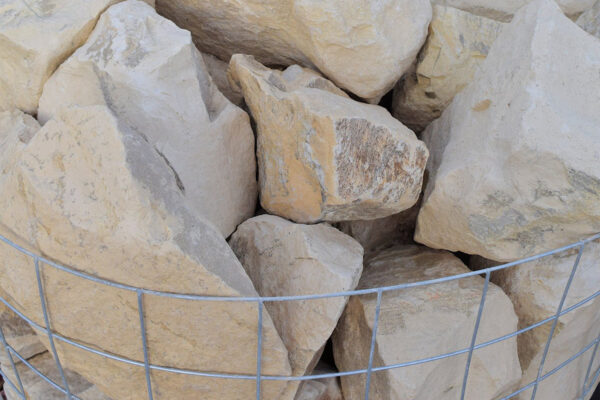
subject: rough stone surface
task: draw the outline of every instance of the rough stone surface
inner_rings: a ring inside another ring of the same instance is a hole
[[[264,64],[287,65],[296,63],[316,67],[339,86],[348,90],[363,98],[376,100],[389,91],[404,72],[410,67],[427,35],[427,26],[431,18],[431,6],[428,0],[332,0],[328,1],[302,0],[268,0],[254,1],[224,0],[214,1],[182,0],[158,0],[157,10],[194,34],[195,41],[201,50],[227,60],[235,53],[251,54]]]
[[[382,218],[371,220],[360,220],[341,222],[336,224],[337,228],[349,235],[359,242],[366,253],[374,251],[396,244],[414,244],[413,238],[417,218],[421,203],[419,201],[412,207],[397,214]]]
[[[438,0],[431,0],[433,4],[443,5],[458,8],[471,13],[498,20],[508,22],[517,11],[532,0]],[[560,6],[564,13],[570,16],[574,16],[591,8],[595,0],[557,0],[558,5]]]
[[[600,1],[597,1],[592,8],[582,14],[576,21],[577,25],[589,33],[599,38],[600,38]]]
[[[531,262],[508,268],[494,274],[491,279],[502,287],[512,301],[519,319],[519,329],[525,328],[554,315],[557,311],[559,304],[578,252],[577,248]],[[544,375],[594,341],[600,333],[600,300],[597,298],[564,315],[559,319],[544,366]],[[575,305],[596,293],[600,288],[600,240],[586,244],[564,304],[563,310]],[[583,385],[591,354],[589,351],[543,382],[537,390],[536,398],[545,399],[576,399]],[[548,323],[519,335],[518,342],[520,361],[524,372],[521,387],[525,386],[536,379],[541,359],[552,324]],[[518,398],[523,400],[531,398],[531,389],[522,393]],[[487,267],[494,264],[489,262],[479,265]]]
[[[464,349],[469,347],[481,299],[484,283],[483,278],[476,276],[433,285],[421,286],[383,293],[373,365],[380,366],[416,360]],[[437,361],[374,373],[371,377],[370,399],[377,400],[401,399],[422,400],[437,399],[442,400],[460,398],[466,353]],[[395,246],[368,259],[358,289],[417,282],[470,272],[464,264],[450,253],[417,246]],[[465,399],[492,400],[512,392],[516,388],[521,377],[515,337],[474,351]],[[334,361],[341,372],[367,368],[377,294],[351,297],[333,337]],[[518,322],[510,300],[496,285],[489,284],[484,311],[478,331],[477,343],[485,342],[515,331]],[[345,400],[364,399],[365,375],[353,375],[340,378]]]
[[[454,8],[435,5],[433,9],[433,16],[427,40],[420,53],[415,70],[404,77],[394,89],[393,114],[409,128],[420,132],[441,114],[456,94],[462,90],[473,78],[486,56],[492,44],[502,29],[503,23]]]
[[[13,109],[9,111],[0,111],[0,182],[8,176],[13,165],[18,158],[21,152],[29,141],[39,129],[40,125],[33,117],[18,110]]]
[[[362,272],[363,249],[355,240],[326,224],[309,225],[297,224],[272,215],[262,215],[243,222],[232,236],[230,244],[261,296],[287,296],[332,293],[354,290]],[[310,374],[319,359],[326,342],[331,335],[347,302],[348,297],[336,297],[325,299],[300,301],[270,302],[264,303],[288,351],[293,375],[300,376]],[[290,383],[285,398],[293,399],[298,387],[298,383]]]
[[[29,324],[22,319],[5,305],[0,302],[0,326],[7,343],[24,358],[28,359],[38,354],[45,352],[46,348],[39,340],[36,334]],[[5,369],[10,366],[10,361],[7,354],[2,347],[0,350],[0,363]],[[14,356],[12,356],[14,362],[20,361]],[[6,296],[2,295],[3,299]]]
[[[257,148],[261,205],[269,212],[300,222],[333,221],[380,218],[411,208],[417,200],[421,189],[423,171],[428,155],[427,149],[410,130],[395,119],[382,107],[360,103],[349,98],[329,81],[312,71],[298,66],[288,67],[284,72],[266,68],[249,56],[233,55],[230,65],[230,79],[241,87],[258,129]]]
[[[40,103],[39,118],[43,123],[64,106],[106,104],[118,117],[120,121],[144,135],[148,140],[168,161],[177,175],[188,199],[198,213],[216,225],[226,238],[240,223],[254,214],[257,194],[254,137],[247,114],[226,99],[212,81],[201,56],[192,42],[190,34],[156,13],[152,8],[140,1],[129,0],[112,7],[103,14],[88,41],[63,64],[46,84]]]
[[[44,83],[63,60],[85,41],[95,24],[97,19],[104,9],[120,0],[89,0],[83,8],[78,0],[51,0],[39,1],[5,0],[0,3],[0,111],[16,108],[35,115],[38,107],[38,102]]]
[[[195,214],[184,197],[171,168],[143,137],[126,126],[104,106],[65,108],[33,137],[8,176],[0,182],[0,234],[61,263],[108,280],[159,291],[222,296],[257,296],[251,281],[218,230]],[[144,295],[143,303],[150,359],[153,364],[202,371],[254,374],[256,369],[257,339],[257,308],[255,304],[234,302],[204,302]],[[41,263],[45,291],[53,329],[63,336],[111,353],[143,362],[136,293],[85,280]],[[110,397],[121,400],[135,400],[147,397],[144,369],[98,356],[57,340],[57,349],[63,365],[83,376]],[[156,371],[151,371],[155,399],[252,399],[255,395],[255,381],[236,380],[224,385],[222,380]],[[36,276],[30,259],[1,243],[0,284],[10,303],[38,324],[43,324],[38,293],[30,287]],[[285,375],[291,372],[287,352],[269,316],[267,312],[263,316],[263,374]],[[277,382],[263,382],[263,398],[277,400],[285,385]],[[40,335],[47,348],[49,342]]]
[[[26,400],[65,400],[65,394],[48,383],[44,380],[31,369],[23,363],[19,363],[16,367],[25,390]],[[68,369],[64,371],[70,390],[72,394],[83,400],[111,400],[93,385],[78,374]],[[59,370],[53,358],[48,351],[28,359],[27,361],[40,372],[62,387],[64,386]],[[4,385],[7,400],[17,400],[21,398],[18,394],[8,383]],[[7,365],[2,365],[2,370],[9,378],[19,388],[13,369]]]
[[[227,74],[229,64],[210,54],[203,53],[202,56],[209,74],[221,93],[230,101],[234,104],[241,107],[244,101],[243,96],[239,88],[234,88],[229,81]]]
[[[306,381],[301,387],[295,400],[344,400],[338,378],[321,378]],[[337,372],[330,367],[322,363],[319,363],[313,372],[313,375],[332,373]]]
[[[536,0],[521,10],[503,30],[490,51],[476,80],[455,97],[440,119],[433,122],[422,135],[431,153],[428,166],[429,178],[417,224],[415,239],[428,246],[479,255],[499,261],[510,261],[560,247],[600,231],[600,115],[597,110],[600,105],[600,41],[582,30],[562,14],[552,0]]]

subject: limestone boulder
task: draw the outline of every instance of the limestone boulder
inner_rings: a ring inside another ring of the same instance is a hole
[[[362,271],[363,249],[355,240],[326,224],[309,225],[297,224],[272,215],[262,215],[248,220],[240,225],[230,240],[231,245],[261,296],[288,296],[335,293],[353,290],[357,285]],[[265,305],[289,353],[292,372],[296,377],[310,374],[320,357],[326,342],[330,337],[347,302],[348,297],[333,297],[314,300],[265,302]],[[283,399],[293,399],[299,386],[297,382],[290,384]]]
[[[533,0],[496,0],[492,1],[486,0],[431,0],[433,4],[436,4],[458,8],[474,14],[480,15],[485,17],[507,22],[511,20],[514,14],[521,8]],[[565,14],[572,17],[577,15],[591,8],[595,0],[558,0],[557,2]]]
[[[233,87],[229,81],[227,74],[229,64],[210,54],[203,53],[202,56],[209,74],[221,93],[232,103],[240,107],[243,105],[243,95],[238,87]]]
[[[491,49],[476,80],[455,97],[440,119],[433,122],[422,135],[431,153],[428,166],[429,178],[417,224],[415,239],[428,246],[479,255],[498,261],[514,260],[566,245],[600,231],[600,115],[597,111],[600,104],[600,82],[597,78],[600,67],[600,41],[582,30],[562,14],[552,0],[536,0],[518,12],[513,21],[504,28]]]
[[[505,291],[512,301],[519,319],[519,329],[525,328],[554,315],[557,311],[559,304],[577,255],[578,249],[574,249],[542,258],[535,261],[504,269],[494,274],[492,278]],[[547,373],[567,360],[595,340],[600,334],[600,300],[596,298],[567,313],[560,317],[544,365],[543,374]],[[546,399],[574,399],[580,396],[591,355],[591,350],[555,374],[543,381],[538,388],[535,398]],[[600,241],[588,243],[585,247],[563,307],[563,311],[593,295],[600,289]],[[522,387],[532,382],[536,379],[543,352],[552,326],[551,322],[518,335],[519,356],[523,371]],[[519,399],[531,399],[531,390],[527,390],[520,395]],[[599,359],[593,371],[600,365]]]
[[[198,213],[213,223],[226,238],[240,223],[254,214],[257,194],[254,138],[248,115],[225,98],[211,79],[202,57],[193,44],[190,33],[179,28],[172,22],[158,15],[153,8],[140,1],[128,0],[109,8],[102,16],[86,43],[67,59],[47,83],[40,101],[39,118],[44,123],[65,106],[107,105],[123,123],[144,135],[157,151],[165,157],[177,176],[187,198]]]
[[[78,0],[52,0],[38,1],[6,0],[0,4],[0,111],[16,108],[35,115],[44,83],[59,65],[65,59],[76,49],[83,44],[93,28],[100,14],[109,6],[120,0],[89,0],[83,8]]]
[[[25,391],[26,400],[64,400],[66,396],[63,392],[51,385],[43,379],[24,363],[20,362],[16,367]],[[79,399],[86,400],[110,400],[93,385],[78,374],[70,370],[64,370],[71,394],[76,395]],[[64,388],[63,381],[57,366],[53,358],[48,351],[27,359],[28,363],[54,382]],[[3,364],[1,368],[3,373],[20,389],[13,369],[8,365]],[[4,384],[4,387],[7,400],[17,400],[21,398],[17,392],[8,384]]]
[[[423,359],[468,348],[472,337],[485,280],[477,276],[431,285],[419,286],[383,293],[373,360],[373,367],[385,366]],[[371,375],[370,400],[406,399],[419,400],[460,398],[467,355],[462,354],[435,361],[376,372]],[[365,263],[365,269],[357,289],[362,289],[424,281],[469,272],[468,268],[457,258],[450,253],[417,246],[396,246],[370,257]],[[473,353],[465,399],[492,400],[513,392],[521,378],[516,339],[512,338],[477,350]],[[377,294],[351,297],[333,337],[333,347],[336,365],[340,371],[365,369],[368,365],[371,339],[374,324]],[[518,321],[509,298],[494,284],[490,283],[476,343],[482,343],[516,331]],[[340,377],[345,400],[356,400],[365,398],[365,374]]]
[[[589,33],[599,38],[600,38],[600,1],[597,1],[594,6],[582,14],[576,21],[577,25]]]
[[[0,184],[0,234],[63,264],[103,279],[152,290],[212,296],[258,296],[251,281],[218,230],[195,213],[187,201],[171,167],[146,139],[103,106],[65,108],[43,126],[23,150],[11,173]],[[153,295],[143,295],[143,303],[150,362],[156,365],[207,372],[256,374],[258,306],[252,303],[176,299]],[[52,329],[60,335],[104,351],[140,362],[144,362],[136,292],[105,285],[78,277],[40,262]],[[147,397],[144,368],[101,357],[57,340],[57,350],[63,365],[84,377],[112,399],[133,400]],[[151,374],[155,399],[250,399],[255,397],[255,380],[228,381],[227,386],[219,379],[153,370]],[[36,279],[33,260],[5,244],[0,244],[0,287],[7,293],[8,301],[38,324],[44,325],[38,292],[31,289]],[[269,316],[266,312],[263,321],[263,374],[286,375],[291,372],[287,352]],[[263,382],[264,399],[278,399],[285,385],[277,382]],[[39,335],[48,348],[45,335]]]
[[[232,82],[240,86],[247,104],[257,124],[257,151],[261,205],[269,212],[302,223],[321,221],[337,221],[382,218],[410,208],[417,201],[422,183],[423,170],[428,156],[427,149],[410,130],[395,119],[382,107],[361,103],[348,98],[341,90],[315,72],[298,66],[292,66],[283,71],[268,69],[249,56],[235,55],[231,58],[229,74]]]
[[[435,5],[433,9],[433,16],[429,29],[429,36],[420,53],[415,70],[405,76],[394,89],[393,112],[395,116],[410,128],[420,132],[434,120],[438,118],[454,97],[458,93],[470,82],[488,53],[489,49],[500,32],[504,24],[498,21],[479,16],[451,7]]]
[[[216,55],[223,60],[227,60],[235,53],[252,54],[263,64],[280,65],[300,64],[317,68],[339,86],[374,102],[391,89],[400,76],[410,67],[427,35],[427,26],[431,18],[431,6],[428,0],[334,0],[325,2],[312,0],[222,1],[174,0],[158,0],[157,6],[158,11],[192,33],[201,51]]]
[[[371,220],[360,220],[340,222],[336,224],[337,228],[352,237],[360,243],[366,254],[396,244],[414,244],[413,238],[416,222],[420,207],[420,200],[412,207],[397,214],[382,218]]]

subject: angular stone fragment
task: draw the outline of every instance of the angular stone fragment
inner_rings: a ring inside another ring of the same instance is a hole
[[[576,21],[577,25],[589,33],[599,38],[600,38],[600,1],[597,1],[592,8],[582,14]]]
[[[24,358],[28,359],[38,354],[45,352],[46,349],[37,336],[33,329],[21,318],[7,307],[4,303],[0,303],[0,326],[5,339],[10,346]],[[10,367],[10,360],[1,343],[0,346],[0,364],[5,370]],[[13,362],[19,362],[18,358],[11,354]],[[2,295],[3,299],[6,296]]]
[[[497,21],[465,12],[455,8],[435,5],[433,9],[433,17],[429,29],[429,35],[425,44],[420,53],[415,72],[408,73],[398,84],[394,90],[393,112],[395,116],[410,128],[420,132],[443,112],[455,95],[459,92],[470,82],[488,53],[490,47],[502,29],[503,24]]]
[[[258,152],[260,197],[262,206],[270,212],[299,222],[332,221],[380,218],[405,210],[417,201],[421,189],[423,171],[428,155],[427,149],[412,132],[395,119],[382,107],[360,103],[349,98],[329,81],[312,71],[298,66],[291,66],[284,71],[270,70],[248,56],[234,55],[230,63],[230,78],[241,87],[258,128]]]
[[[399,363],[419,360],[464,349],[469,347],[481,299],[484,281],[481,277],[475,276],[432,285],[420,286],[383,293],[373,361],[373,367],[388,366]],[[463,354],[440,360],[372,373],[370,399],[377,400],[401,399],[422,400],[447,400],[460,398],[467,354]],[[395,246],[368,259],[358,288],[362,289],[424,281],[469,272],[468,268],[450,253],[416,246]],[[516,387],[521,377],[515,337],[474,351],[465,398],[473,400],[492,400],[509,393]],[[351,297],[333,337],[335,362],[340,371],[367,369],[376,304],[377,294]],[[497,286],[489,284],[483,313],[477,336],[477,343],[485,342],[516,331],[517,319],[510,300]],[[365,398],[365,375],[349,375],[341,378],[344,400],[356,400]]]
[[[494,44],[475,81],[457,95],[441,117],[430,125],[423,135],[432,155],[427,166],[430,173],[414,239],[431,247],[476,254],[499,261],[515,260],[565,245],[600,231],[600,114],[598,110],[600,106],[600,40],[586,33],[562,14],[552,0],[536,0],[520,11],[504,29]]]
[[[504,269],[493,274],[491,279],[500,286],[512,300],[519,319],[519,329],[523,329],[552,316],[556,313],[579,250],[575,248],[555,255],[544,257],[535,261]],[[600,300],[596,298],[560,317],[544,365],[543,375],[549,372],[593,342],[600,333]],[[563,311],[585,300],[600,290],[600,240],[586,244],[565,301]],[[552,376],[542,381],[537,390],[536,398],[545,399],[577,399],[584,382],[591,354],[589,351]],[[549,335],[552,322],[518,335],[518,343],[520,360],[523,370],[522,387],[532,382],[536,379],[543,352]],[[531,390],[526,390],[518,398],[523,400],[531,398]],[[479,266],[489,266],[497,264],[489,261]]]
[[[17,370],[24,388],[27,400],[64,400],[66,396],[64,392],[60,391],[56,388],[44,380],[24,363],[20,362],[17,366]],[[110,400],[93,385],[78,374],[70,370],[66,369],[65,374],[71,394],[75,395],[82,400]],[[27,359],[31,365],[54,382],[64,388],[64,385],[58,368],[53,358],[48,351]],[[9,365],[2,365],[2,370],[17,387],[20,390],[14,371]],[[7,400],[16,400],[21,398],[18,394],[8,383],[4,385]]]
[[[382,218],[371,220],[360,220],[341,222],[337,224],[338,229],[352,237],[359,242],[367,253],[395,244],[414,244],[413,238],[417,218],[420,207],[420,200],[412,207],[397,214]]]
[[[174,21],[180,26],[191,31],[200,50],[217,56],[226,61],[235,53],[252,54],[263,64],[288,65],[296,63],[317,68],[339,86],[352,92],[361,97],[375,101],[392,88],[395,83],[410,66],[427,35],[427,26],[431,18],[431,6],[428,0],[332,0],[326,1],[304,0],[223,1],[173,0],[158,0],[157,6],[158,11]]]
[[[254,214],[257,196],[254,145],[254,137],[247,114],[227,100],[213,83],[201,56],[192,42],[190,33],[178,28],[141,1],[129,0],[111,7],[102,16],[85,45],[80,48],[63,64],[46,84],[40,103],[39,118],[43,123],[65,106],[106,104],[121,121],[141,133],[168,161],[177,175],[187,198],[198,213],[216,225],[226,238],[240,223]]]
[[[300,388],[295,400],[344,400],[342,394],[338,377],[334,377],[332,378],[322,378],[305,381],[303,385]],[[338,372],[322,363],[319,363],[313,372],[313,375],[326,374]]]
[[[85,6],[81,6],[80,0],[51,0],[39,1],[5,0],[0,3],[0,111],[16,108],[32,114],[36,113],[39,99],[44,83],[62,61],[84,42],[94,26],[97,19],[104,9],[120,0],[91,0],[86,2]]]
[[[0,182],[0,233],[60,263],[103,279],[152,290],[214,296],[258,296],[251,282],[233,253],[216,228],[196,215],[186,200],[170,166],[139,133],[135,132],[103,106],[66,108],[45,124],[24,149],[11,174]],[[143,303],[150,362],[157,365],[200,371],[251,374],[256,373],[258,307],[252,303],[176,299],[144,294]],[[40,262],[52,329],[63,336],[98,349],[143,363],[137,292],[88,281]],[[98,356],[57,340],[57,350],[63,365],[86,378],[112,399],[135,400],[148,396],[143,368]],[[151,374],[155,399],[252,399],[255,395],[255,380],[233,380],[224,385],[221,379],[171,373],[153,370]],[[0,243],[0,285],[7,294],[9,302],[38,324],[44,325],[38,293],[30,288],[36,279],[32,259]],[[284,375],[291,373],[287,352],[266,312],[263,316],[263,374]],[[262,387],[264,399],[278,399],[286,384],[265,381]],[[41,335],[46,347],[49,342]]]
[[[353,290],[357,285],[362,269],[363,249],[355,240],[326,224],[310,225],[296,224],[272,215],[262,215],[243,222],[231,238],[230,245],[242,263],[260,295],[265,296],[287,296],[334,293]],[[265,305],[288,350],[293,374],[299,376],[310,374],[320,357],[325,344],[333,331],[347,302],[347,296],[313,300],[266,302]],[[290,383],[285,398],[293,399],[299,383]]]
[[[238,106],[242,106],[243,102],[243,95],[239,89],[240,88],[234,88],[229,81],[227,74],[229,64],[210,54],[203,53],[202,56],[209,74],[219,90],[229,101]]]
[[[531,0],[437,0],[431,0],[433,4],[437,4],[447,6],[458,8],[471,13],[489,18],[491,18],[506,22],[510,21],[514,14],[521,8],[531,1]],[[595,0],[557,0],[558,5],[560,6],[564,13],[570,16],[574,16],[591,8]]]

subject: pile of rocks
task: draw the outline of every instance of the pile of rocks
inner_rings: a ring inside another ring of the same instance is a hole
[[[588,0],[393,0],[311,1],[89,0],[4,0],[0,7],[0,234],[28,250],[88,274],[119,283],[162,292],[231,297],[312,295],[416,282],[454,275],[551,250],[600,232],[600,1]],[[378,294],[283,302],[266,302],[262,320],[262,375],[299,376],[332,372],[367,368]],[[204,372],[255,375],[257,366],[258,307],[256,303],[192,300],[151,295],[142,297],[150,364]],[[417,360],[468,348],[485,284],[483,277],[476,276],[383,294],[372,362],[377,367]],[[143,363],[136,293],[79,278],[41,263],[43,283],[53,332],[101,351]],[[575,249],[492,274],[476,343],[507,335],[555,314],[577,253]],[[489,400],[502,397],[535,380],[552,322],[473,352],[465,399]],[[144,368],[94,354],[58,340],[55,347],[71,392],[82,399],[136,400],[148,397]],[[460,397],[467,353],[422,364],[372,373],[370,399],[454,399]],[[14,359],[28,399],[57,399],[65,396],[39,377],[27,364],[62,384],[46,333],[24,322],[9,308],[1,306],[0,323],[7,341],[24,359]],[[154,369],[150,372],[154,399],[253,399],[256,393],[255,380],[226,380]],[[3,242],[0,246],[0,296],[41,327],[44,323],[33,260]],[[260,395],[267,400],[356,400],[365,398],[365,374],[296,382],[263,380]],[[600,297],[559,318],[543,372],[553,369],[600,335]],[[588,242],[564,304],[567,308],[593,295],[600,286],[600,242]],[[589,353],[548,379],[538,388],[537,399],[577,399],[589,364]],[[9,358],[3,353],[0,363],[4,376],[17,383]],[[20,398],[9,385],[5,385],[8,399]]]

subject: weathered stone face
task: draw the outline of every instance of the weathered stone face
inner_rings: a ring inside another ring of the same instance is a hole
[[[202,57],[209,74],[221,93],[232,103],[242,108],[244,102],[243,95],[237,88],[232,87],[227,75],[229,64],[210,54],[202,53]]]
[[[600,41],[586,33],[562,14],[554,2],[547,0],[536,0],[520,11],[496,40],[476,80],[456,96],[441,118],[432,123],[422,135],[431,153],[428,168],[430,173],[414,239],[430,247],[461,251],[500,261],[514,260],[559,247],[600,231],[600,145],[598,129],[600,123],[599,104],[600,82],[597,78],[600,67]]]
[[[383,293],[373,363],[375,367],[418,360],[468,348],[473,332],[483,290],[484,280],[477,276],[433,285],[421,286]],[[372,373],[370,400],[404,399],[424,400],[435,399],[455,399],[460,397],[466,358],[465,354],[431,362]],[[363,289],[429,280],[469,272],[468,268],[450,253],[417,246],[397,246],[381,252],[366,260],[365,267],[358,289]],[[521,375],[518,359],[516,338],[512,338],[478,350],[473,353],[466,395],[467,399],[494,399],[510,393],[517,388]],[[333,337],[335,362],[340,371],[364,369],[368,366],[370,345],[375,316],[376,294],[351,297]],[[484,310],[478,332],[477,343],[485,342],[515,331],[517,326],[517,319],[509,298],[494,284],[489,284]],[[365,375],[341,376],[344,400],[364,399]]]
[[[338,378],[319,378],[321,379],[308,380],[302,385],[295,400],[343,400],[343,397]],[[314,375],[332,373],[337,372],[330,367],[322,363],[321,363],[314,369]]]
[[[492,278],[508,295],[515,306],[515,311],[519,317],[519,329],[525,328],[552,316],[556,313],[579,249],[577,248],[531,262],[508,268],[495,273]],[[547,373],[574,355],[597,338],[600,333],[600,302],[597,298],[560,317],[544,366],[543,374]],[[585,247],[563,307],[564,310],[595,294],[600,289],[600,241],[589,242]],[[586,356],[579,357],[555,375],[548,378],[538,387],[536,398],[545,399],[559,398],[566,399],[577,398],[583,385],[591,352]],[[540,363],[552,324],[551,322],[519,335],[518,342],[520,361],[524,372],[520,387],[525,386],[536,379]],[[531,390],[526,390],[518,398],[523,400],[531,398]],[[595,364],[600,365],[600,360]]]
[[[360,103],[350,99],[331,83],[312,71],[294,65],[284,71],[270,70],[247,56],[235,55],[230,63],[230,76],[242,89],[244,96],[258,127],[257,150],[261,206],[270,212],[299,222],[336,221],[381,218],[409,208],[417,201],[422,183],[423,168],[428,156],[428,151],[412,132],[393,118],[381,107]]]
[[[21,362],[16,367],[24,387],[27,400],[61,400],[65,399],[66,395],[48,383],[27,366]],[[75,372],[68,370],[64,370],[65,374],[71,393],[81,399],[88,400],[111,400],[101,392],[97,388]],[[44,353],[34,356],[27,360],[30,364],[40,372],[62,387],[64,387],[60,373],[56,364],[49,352]],[[6,383],[4,387],[7,400],[16,400],[22,398]],[[2,370],[11,380],[19,388],[13,369],[8,365],[2,364]]]
[[[4,0],[0,6],[0,111],[16,108],[35,115],[38,107],[38,102],[44,83],[64,59],[85,41],[103,10],[120,0],[90,0],[82,8],[79,0],[50,0],[38,1]]]
[[[503,24],[497,21],[465,12],[455,8],[436,5],[433,9],[433,17],[429,27],[429,34],[427,40],[420,53],[415,70],[407,74],[395,87],[394,94],[393,114],[410,128],[419,132],[441,115],[442,111],[449,105],[455,95],[461,91],[473,78],[502,28]]]
[[[600,38],[600,1],[597,1],[592,8],[582,14],[576,21],[577,25],[589,33],[599,38]]]
[[[4,303],[0,303],[0,326],[6,341],[12,348],[24,358],[27,359],[46,351],[46,349],[37,336],[33,329],[22,319],[7,307]],[[0,343],[0,363],[5,371],[11,367],[10,361],[8,355]],[[14,362],[19,362],[18,358],[11,354]],[[1,294],[5,298],[5,294]],[[13,383],[17,383],[15,380]]]
[[[24,149],[12,172],[1,183],[0,211],[1,233],[63,264],[105,279],[144,288],[169,292],[224,296],[257,296],[252,283],[218,231],[194,213],[182,193],[172,169],[144,138],[124,124],[104,106],[67,108],[45,124]],[[150,360],[154,364],[201,371],[254,374],[256,370],[257,305],[228,302],[202,302],[147,295],[143,298]],[[143,362],[136,293],[91,282],[42,264],[43,280],[53,329],[61,335],[111,353]],[[147,396],[144,369],[104,358],[58,341],[57,349],[63,365],[83,376],[113,399],[136,400]],[[222,380],[153,371],[152,376],[156,398],[250,399],[255,397],[255,382],[238,380],[222,385]],[[0,286],[8,295],[8,301],[39,324],[43,324],[38,293],[30,288],[35,279],[33,261],[2,243],[0,255],[5,262],[0,270]],[[290,374],[287,352],[269,316],[265,312],[263,336],[263,373],[281,375]],[[278,399],[286,384],[265,382],[262,390],[266,399]]]
[[[428,0],[386,0],[382,1],[362,0],[336,0],[324,2],[311,0],[223,1],[166,0],[156,2],[159,12],[173,20],[180,26],[191,31],[200,50],[227,60],[235,53],[253,54],[262,63],[274,65],[288,65],[297,63],[307,66],[315,66],[339,86],[349,90],[358,96],[375,101],[392,88],[394,84],[411,65],[426,37],[428,24],[431,18],[431,6]]]
[[[247,114],[226,99],[212,81],[202,57],[193,45],[190,34],[156,13],[151,7],[140,1],[130,0],[112,7],[103,14],[88,41],[67,60],[48,81],[40,101],[39,118],[43,123],[54,115],[64,106],[106,104],[122,122],[144,135],[153,146],[166,158],[177,175],[186,197],[197,213],[216,225],[225,237],[229,236],[236,226],[254,213],[257,194],[254,137]]]
[[[230,245],[240,260],[261,296],[287,296],[334,293],[354,290],[362,272],[363,249],[355,240],[326,224],[310,225],[296,224],[275,216],[263,215],[248,220],[240,225],[230,241]],[[347,302],[347,296],[313,300],[268,302],[265,305],[288,350],[293,376],[309,375],[320,357],[327,340],[331,335]],[[294,399],[299,384],[291,382],[281,399]]]
[[[474,14],[507,22],[511,20],[512,16],[521,8],[533,0],[496,0],[492,1],[484,0],[432,0],[432,3],[447,6],[458,8]],[[576,15],[591,8],[595,0],[557,0],[557,4],[560,6],[564,13],[570,16]]]

